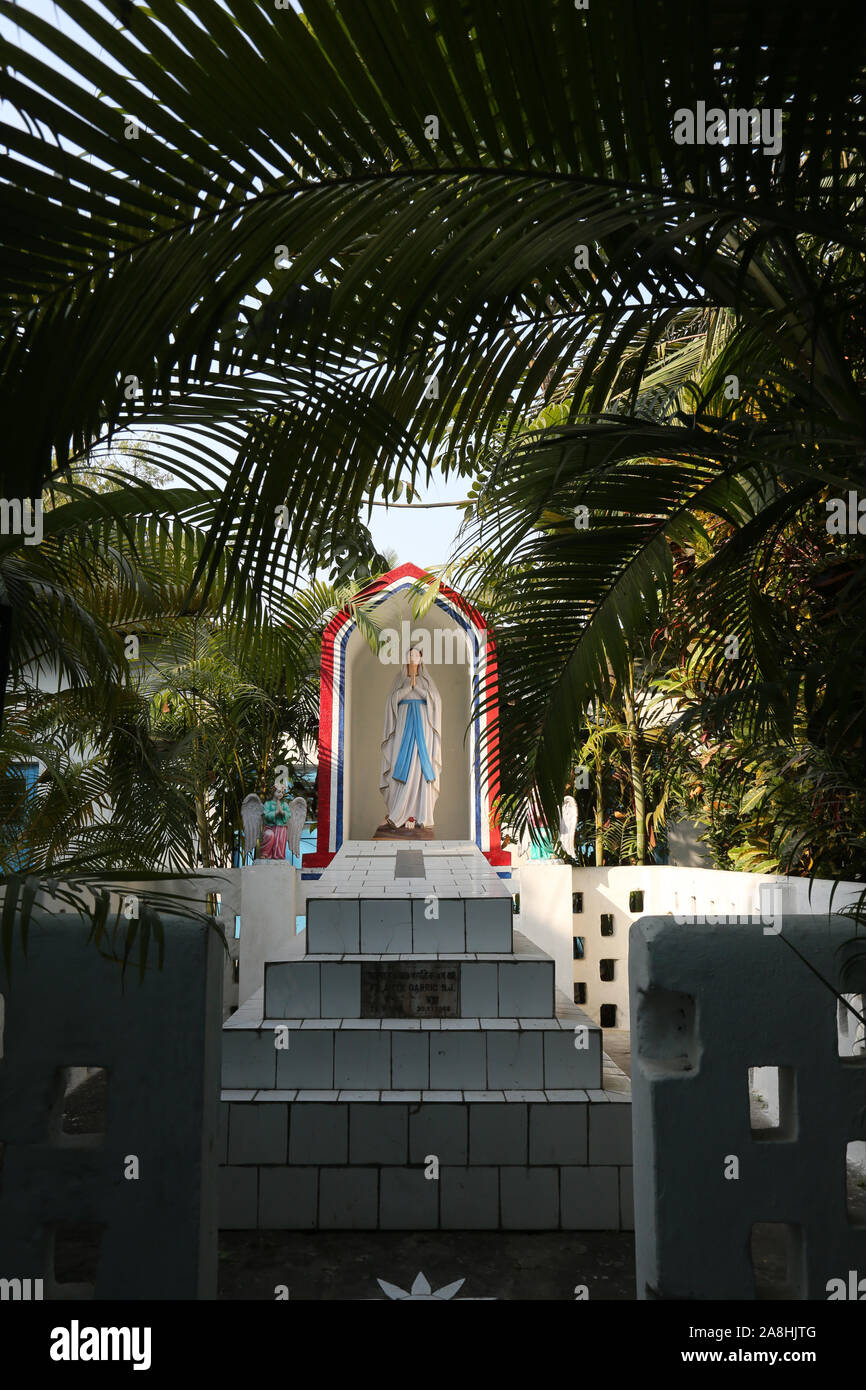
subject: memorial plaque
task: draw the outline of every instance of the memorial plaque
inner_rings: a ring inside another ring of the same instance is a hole
[[[460,1016],[460,968],[458,963],[420,962],[364,962],[361,966],[361,1018],[424,1018]]]

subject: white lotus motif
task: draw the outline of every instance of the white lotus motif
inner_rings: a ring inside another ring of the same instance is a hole
[[[465,1282],[465,1278],[444,1286],[434,1292],[429,1282],[420,1271],[413,1283],[409,1292],[402,1289],[381,1279],[377,1279],[378,1284],[389,1299],[397,1301],[415,1300],[420,1301],[446,1301],[454,1298],[456,1294]]]

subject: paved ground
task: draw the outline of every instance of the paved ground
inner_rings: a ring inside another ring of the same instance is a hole
[[[630,1030],[625,1029],[603,1029],[603,1049],[611,1059],[618,1066],[630,1077],[631,1069]]]
[[[286,1285],[291,1300],[361,1300],[397,1297],[396,1289],[408,1292],[420,1272],[435,1292],[465,1281],[453,1294],[457,1299],[481,1299],[573,1301],[576,1286],[585,1285],[590,1300],[634,1300],[633,1234],[600,1232],[551,1233],[443,1232],[226,1232],[220,1232],[219,1298],[225,1300],[274,1299],[277,1285]],[[379,1278],[392,1286],[389,1294],[380,1289]]]

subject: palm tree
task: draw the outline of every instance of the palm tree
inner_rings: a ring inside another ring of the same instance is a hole
[[[142,484],[134,514],[132,489],[118,487],[103,493],[69,483],[45,516],[44,544],[0,553],[0,575],[25,612],[32,603],[39,620],[19,626],[12,662],[13,683],[0,759],[0,883],[5,889],[0,935],[7,960],[15,921],[25,928],[37,894],[91,915],[97,945],[110,947],[125,963],[138,934],[142,969],[151,944],[161,943],[159,910],[196,914],[183,900],[160,891],[159,881],[197,867],[231,864],[243,795],[262,788],[276,761],[294,762],[314,741],[318,704],[320,631],[353,590],[316,581],[302,590],[261,599],[237,574],[229,585],[221,574],[208,595],[191,583],[205,537],[190,523],[158,516],[151,486]],[[109,920],[110,884],[141,882],[141,913],[134,921]],[[12,773],[26,763],[42,765],[34,786]]]
[[[193,18],[183,6],[125,4],[117,24],[66,0],[75,37],[17,7],[19,30],[42,43],[46,56],[7,43],[8,93],[20,118],[7,126],[4,207],[15,235],[3,257],[1,422],[18,489],[32,496],[119,431],[148,430],[159,438],[151,459],[187,486],[217,485],[201,516],[210,529],[192,583],[229,584],[242,564],[255,590],[286,563],[273,541],[274,507],[285,507],[291,561],[312,563],[333,544],[328,518],[349,529],[375,492],[430,465],[471,473],[506,416],[504,461],[493,477],[498,558],[516,562],[518,605],[536,613],[525,684],[515,675],[524,750],[502,755],[512,788],[553,815],[587,697],[625,669],[628,632],[660,618],[671,584],[671,543],[688,539],[706,512],[730,518],[737,538],[715,566],[720,588],[782,515],[826,486],[857,486],[864,446],[863,349],[862,9],[834,0],[812,11],[788,0],[709,12],[684,0],[597,0],[583,13],[568,0],[536,0],[530,22],[521,8],[436,0],[420,9],[391,0],[364,0],[346,11],[312,0],[303,15],[242,0],[201,0]],[[728,142],[679,143],[686,117],[709,109],[781,112],[781,140]],[[568,402],[567,418],[508,448],[522,420],[556,398]],[[593,515],[587,535],[537,520],[578,505]],[[646,404],[655,387],[675,388],[675,409],[661,419]],[[757,668],[754,642],[740,671]],[[57,75],[60,59],[79,76]]]

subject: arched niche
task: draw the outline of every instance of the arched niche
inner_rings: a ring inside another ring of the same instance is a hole
[[[423,572],[414,565],[404,565],[373,582],[358,597],[386,639],[384,650],[390,661],[380,659],[359,630],[351,605],[330,622],[323,637],[320,700],[317,851],[304,857],[304,870],[315,871],[324,868],[345,840],[369,840],[386,815],[379,782],[385,702],[409,644],[420,645],[441,693],[443,705],[443,769],[434,827],[435,839],[474,841],[494,864],[507,863],[492,814],[498,788],[484,770],[483,748],[495,745],[498,727],[495,649],[482,617],[452,589],[444,585],[423,617],[412,618],[412,589]],[[478,709],[478,694],[483,696],[483,708]]]

